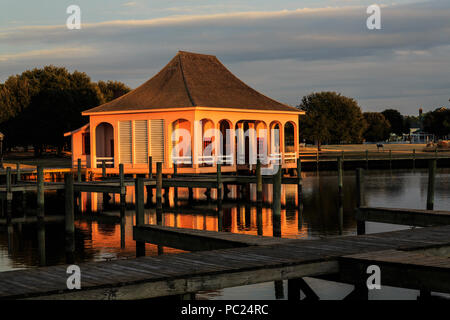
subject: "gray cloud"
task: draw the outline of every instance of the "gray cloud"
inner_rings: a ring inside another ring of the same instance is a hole
[[[94,79],[117,79],[135,86],[153,75],[179,50],[184,50],[215,54],[235,73],[257,89],[287,103],[296,104],[300,95],[319,90],[336,90],[357,98],[365,109],[379,109],[388,104],[398,107],[406,113],[413,113],[418,106],[442,104],[448,101],[450,81],[448,76],[450,35],[450,4],[435,1],[425,3],[382,7],[382,30],[370,31],[365,26],[367,16],[364,7],[305,9],[292,11],[231,13],[201,16],[180,16],[147,20],[129,21],[112,21],[82,25],[82,30],[68,30],[63,26],[14,28],[0,33],[0,81],[12,73],[18,73],[27,68],[48,64],[60,64],[89,73]]]

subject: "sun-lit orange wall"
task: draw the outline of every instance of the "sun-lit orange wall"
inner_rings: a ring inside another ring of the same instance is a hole
[[[265,127],[269,129],[270,124],[275,120],[281,125],[280,132],[280,137],[283,137],[284,126],[287,122],[291,122],[294,126],[295,130],[295,149],[296,157],[298,153],[298,116],[300,112],[272,111],[257,110],[225,109],[196,107],[194,108],[187,108],[159,110],[141,112],[119,113],[108,113],[110,114],[96,113],[90,114],[91,163],[96,164],[95,154],[96,146],[95,128],[102,122],[106,122],[112,125],[114,129],[114,166],[117,170],[119,163],[118,155],[119,153],[119,138],[118,125],[119,121],[134,120],[164,119],[164,133],[165,139],[164,143],[165,159],[163,166],[164,169],[172,168],[171,150],[173,146],[170,138],[174,129],[173,123],[179,119],[184,119],[189,121],[190,126],[189,130],[192,136],[192,155],[194,158],[201,153],[200,147],[202,130],[195,124],[202,119],[209,119],[216,129],[220,129],[219,121],[226,120],[231,124],[231,129],[233,136],[235,127],[237,122],[242,120],[259,121],[258,128]],[[146,172],[147,168],[147,164],[139,164],[133,163],[124,165],[128,172],[135,172],[129,169],[134,169],[138,174],[139,170]],[[201,172],[207,170],[214,171],[214,169],[195,166],[183,169],[189,169],[193,172]],[[235,166],[231,166],[223,170],[235,170]],[[281,138],[281,151],[283,151],[284,142]],[[82,140],[73,142],[78,145]],[[187,122],[182,125],[187,129]],[[270,146],[270,136],[267,142]],[[80,148],[76,144],[73,148]],[[199,143],[197,147],[195,142]]]

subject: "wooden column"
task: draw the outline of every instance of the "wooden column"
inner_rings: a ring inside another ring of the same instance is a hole
[[[428,181],[427,200],[427,204],[426,206],[427,210],[433,210],[434,208],[434,203],[435,183],[435,179],[437,163],[436,159],[430,159],[429,162],[429,172]]]

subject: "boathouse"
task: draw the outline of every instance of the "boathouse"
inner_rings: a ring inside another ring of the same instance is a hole
[[[82,127],[64,135],[71,136],[73,164],[76,165],[78,159],[82,159],[82,164],[96,173],[100,172],[103,161],[110,172],[116,172],[121,162],[127,173],[144,173],[148,171],[148,159],[151,155],[153,164],[163,162],[163,173],[172,170],[173,163],[177,163],[179,172],[215,172],[215,163],[221,162],[223,171],[233,171],[253,166],[259,157],[263,164],[270,165],[267,159],[281,161],[283,168],[295,168],[298,151],[298,116],[303,113],[298,109],[276,101],[254,90],[237,78],[215,57],[215,56],[180,51],[160,72],[137,88],[114,100],[81,113],[89,118],[89,123]]]

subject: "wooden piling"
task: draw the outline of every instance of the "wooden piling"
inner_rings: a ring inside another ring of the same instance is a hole
[[[275,298],[278,300],[279,299],[284,299],[284,290],[283,281],[281,280],[278,280],[274,281],[275,294]]]
[[[106,177],[106,164],[105,160],[102,160],[102,179],[105,179]]]
[[[338,178],[338,190],[339,198],[342,198],[343,196],[343,159],[340,157],[338,157],[337,160]]]
[[[44,171],[42,166],[37,166],[37,215],[38,219],[43,219],[44,217],[44,198],[45,200],[44,193]]]
[[[150,186],[146,186],[147,196],[147,202],[146,200],[147,206],[151,206],[153,197],[153,188]],[[153,168],[152,160],[152,156],[149,156],[148,159],[148,178],[151,179],[152,179],[153,175],[152,166]]]
[[[120,197],[120,217],[123,219],[125,217],[126,203],[126,188],[124,184],[124,168],[123,164],[119,164],[119,169]]]
[[[221,165],[222,164],[218,163],[216,165],[216,171],[217,191],[217,197],[218,205],[220,204],[221,206],[222,198],[222,193],[223,187],[222,178]]]
[[[364,181],[363,170],[362,168],[358,168],[357,170],[356,168],[356,178],[357,204],[357,208],[364,206]],[[365,234],[365,221],[362,221],[358,220],[357,223],[357,235],[361,235]]]
[[[174,196],[173,194],[174,200],[174,205],[177,206],[178,204],[178,187],[174,187]],[[173,165],[173,177],[176,177],[178,173],[178,167],[176,161]]]
[[[434,202],[435,184],[435,179],[437,163],[436,159],[432,159],[430,160],[429,161],[429,172],[428,181],[427,200],[427,204],[426,206],[427,210],[433,210],[434,206]]]
[[[288,279],[288,300],[299,301],[300,299],[300,282],[298,278],[296,279]]]
[[[392,151],[390,148],[389,153],[389,167],[391,171],[392,168]]]
[[[78,158],[77,163],[77,182],[82,182],[82,175],[81,160],[82,159]]]
[[[71,174],[65,174],[64,177],[65,199],[65,228],[66,234],[73,234],[74,232],[74,186],[73,175]]]
[[[319,168],[319,152],[317,149],[316,156],[316,169],[318,172]]]
[[[65,207],[65,229],[66,249],[66,253],[70,253],[75,251],[74,240],[74,234],[75,230],[74,223],[74,181],[72,173],[64,175]]]
[[[149,156],[148,159],[148,178],[151,179],[152,177],[152,166],[153,168],[152,160],[152,156]]]
[[[11,182],[12,184],[11,169],[12,168],[8,167],[6,169],[6,192],[7,190],[6,199],[6,212],[8,223],[11,221],[12,215],[12,204],[13,196]]]
[[[137,177],[135,181],[135,200],[136,222],[136,226],[142,226],[145,224],[144,209],[144,179],[141,177]],[[145,242],[136,241],[136,257],[145,256]]]
[[[177,162],[173,163],[173,176],[174,178],[177,174],[177,168],[178,170],[177,165],[177,163],[175,163]]]
[[[297,196],[298,204],[296,205],[300,206],[302,201],[302,180],[301,171],[302,173],[301,159],[302,158],[298,157],[297,162]]]
[[[280,216],[281,214],[281,186],[282,172],[281,165],[278,169],[277,173],[273,175],[273,198],[272,202],[273,206],[273,215],[276,216]]]
[[[38,228],[37,233],[38,243],[39,263],[40,267],[46,266],[46,252],[45,233],[45,226],[43,222],[44,221],[38,221]]]
[[[262,203],[263,199],[263,183],[261,169],[261,164],[260,159],[257,159],[256,170],[255,169],[256,173],[257,182],[256,186],[257,192],[257,201],[258,203]]]
[[[19,182],[21,181],[21,171],[20,164],[21,163],[17,162],[16,167],[16,181]]]
[[[156,170],[157,168],[156,177],[156,198],[157,210],[161,210],[162,212],[162,164],[161,162],[157,162],[157,165]]]
[[[135,196],[136,218],[136,226],[140,226],[144,225],[144,179],[141,177],[137,177],[135,181]]]
[[[416,150],[414,149],[413,149],[413,169],[415,169],[416,154]]]
[[[369,152],[370,151],[366,150],[366,168],[368,171],[369,167]]]

